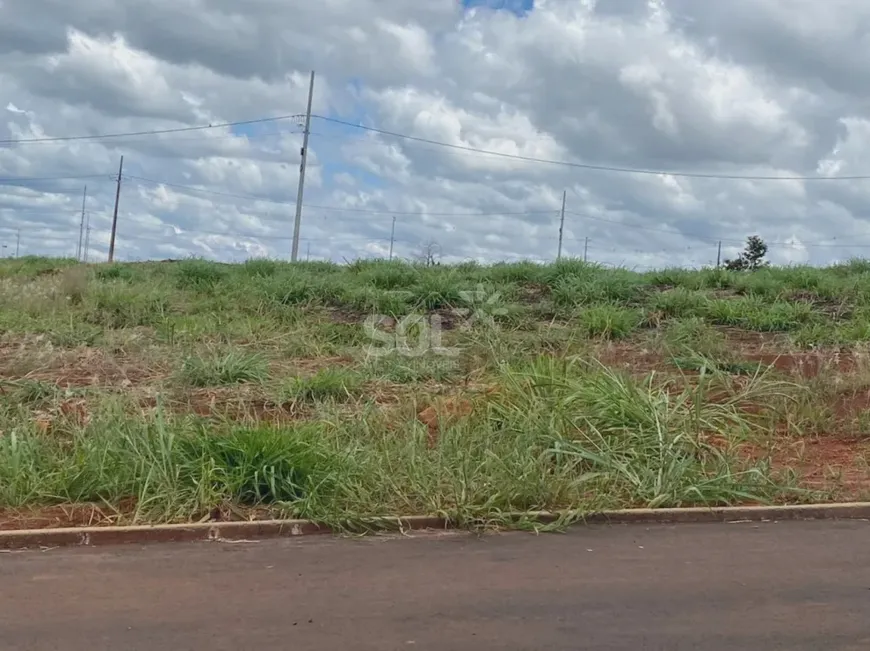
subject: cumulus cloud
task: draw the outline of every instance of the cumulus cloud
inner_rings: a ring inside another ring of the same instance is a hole
[[[301,114],[307,99],[309,69],[317,70],[300,252],[331,260],[387,254],[394,217],[397,255],[411,257],[434,240],[447,260],[554,259],[562,191],[568,191],[564,252],[609,264],[642,267],[713,264],[720,240],[726,257],[739,251],[747,234],[761,234],[775,263],[824,263],[870,252],[870,180],[829,178],[870,175],[870,119],[866,102],[870,76],[854,53],[866,51],[870,9],[863,0],[698,2],[694,0],[323,0],[317,3],[211,0],[4,0],[0,5],[0,160],[0,240],[7,245],[21,232],[22,253],[73,255],[77,247],[82,189],[87,183],[93,259],[105,259],[119,157],[125,155],[117,253],[122,260],[200,255],[225,260],[289,255],[300,160],[301,122],[296,118],[194,131],[85,140],[16,141],[74,135],[144,132]],[[572,163],[670,173],[631,173],[576,167]],[[733,176],[784,177],[791,180],[747,180]]]

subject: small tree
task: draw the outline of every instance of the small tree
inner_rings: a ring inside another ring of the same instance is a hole
[[[758,235],[754,235],[747,238],[747,242],[743,252],[739,254],[736,259],[723,261],[725,268],[729,270],[744,270],[753,271],[762,268],[767,267],[769,263],[763,259],[767,252],[768,248],[765,242]]]
[[[423,245],[421,252],[417,257],[419,261],[427,267],[436,266],[440,264],[439,260],[441,252],[441,246],[436,242],[430,240]]]

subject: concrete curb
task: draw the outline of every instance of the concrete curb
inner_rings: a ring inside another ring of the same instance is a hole
[[[331,528],[308,520],[270,520],[247,522],[225,522],[109,527],[88,527],[0,531],[0,550],[71,546],[100,546],[104,545],[235,540],[258,540],[281,537],[293,537],[335,533]],[[787,520],[870,519],[870,502],[775,506],[648,509],[627,509],[584,514],[575,512],[534,512],[509,514],[508,520],[544,525],[559,522],[593,524],[649,524],[758,522]],[[372,530],[389,531],[440,530],[455,529],[446,517],[411,516],[391,518],[371,518],[367,524]]]

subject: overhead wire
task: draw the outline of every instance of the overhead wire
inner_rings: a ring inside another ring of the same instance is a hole
[[[145,136],[170,134],[231,127],[243,126],[280,121],[299,118],[302,114],[293,114],[238,121],[172,128],[101,134],[65,136],[55,136],[31,138],[9,139],[0,139],[0,145],[25,144],[47,142],[60,142],[98,140],[125,137]]]
[[[676,171],[670,170],[624,167],[548,159],[496,151],[444,142],[364,125],[330,117],[312,114],[312,118],[370,132],[406,140],[458,150],[472,152],[521,161],[597,171],[631,174],[709,179],[765,181],[823,181],[846,180],[869,180],[870,175],[826,176],[772,175],[745,175],[718,173]]]
[[[306,208],[328,211],[391,215],[403,215],[454,216],[459,217],[484,216],[548,214],[553,214],[558,212],[554,209],[531,211],[524,211],[472,212],[459,213],[453,212],[432,212],[423,210],[413,211],[406,211],[338,206],[328,206],[306,203],[302,205]],[[252,195],[222,192],[212,190],[133,175],[123,175],[126,179],[208,194],[218,196],[286,205],[294,205],[296,200],[278,200]]]
[[[82,175],[47,176],[43,177],[0,177],[0,183],[27,182],[51,182],[67,180],[73,180],[99,178],[109,178],[113,180],[116,178],[109,174],[86,174]]]
[[[616,173],[681,177],[692,178],[767,181],[868,180],[870,175],[826,176],[770,175],[749,175],[679,171],[626,167],[547,159],[495,151],[440,141],[387,130],[320,115],[311,115],[316,119],[395,138],[461,151],[521,161]],[[300,113],[248,120],[185,127],[116,133],[0,140],[0,145],[71,141],[88,141],[141,136],[152,136],[257,124],[300,118]],[[473,217],[548,214],[557,213],[555,209],[515,212],[511,211],[458,213],[454,212],[404,211],[343,206],[328,206],[305,204],[305,208],[328,211],[388,215],[420,215],[454,217]],[[125,174],[124,179],[160,185],[215,196],[285,205],[294,203],[295,199],[275,199],[219,191]],[[616,221],[566,210],[568,214],[621,227],[693,238],[704,241],[738,242],[742,240],[690,233]],[[116,179],[111,173],[46,177],[0,177],[0,183],[34,183],[93,178]],[[851,248],[870,248],[870,244],[833,242],[833,243],[791,241],[787,242],[766,242],[772,246]],[[253,136],[255,134],[240,134],[218,138]],[[250,235],[250,237],[272,237],[267,235]]]

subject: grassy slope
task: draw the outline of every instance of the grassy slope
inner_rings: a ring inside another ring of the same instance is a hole
[[[0,264],[0,507],[96,502],[123,519],[159,521],[198,519],[214,511],[292,514],[335,522],[388,513],[441,513],[463,521],[496,517],[505,510],[706,504],[811,499],[789,468],[772,468],[769,441],[860,432],[863,414],[837,408],[843,386],[863,391],[866,373],[860,363],[843,373],[830,364],[809,380],[762,367],[747,353],[833,347],[856,349],[870,337],[870,263],[858,262],[826,269],[790,268],[748,273],[670,270],[646,274],[604,269],[572,260],[544,267],[532,263],[424,268],[380,261],[339,266],[321,263],[291,265],[261,259],[234,266],[197,261],[85,267],[63,260],[23,259]],[[447,327],[442,344],[460,350],[459,355],[371,356],[363,321],[370,315],[438,314]],[[463,329],[452,308],[467,308],[494,315]]]

